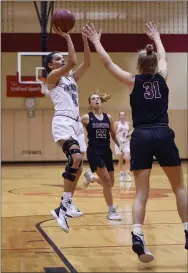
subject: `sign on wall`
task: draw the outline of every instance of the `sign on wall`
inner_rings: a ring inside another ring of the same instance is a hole
[[[44,97],[44,96],[41,92],[41,85],[39,84],[34,84],[20,83],[18,79],[18,74],[16,75],[7,75],[6,79],[7,85],[7,97]],[[35,77],[29,76],[22,76],[22,79],[25,81],[35,81]]]

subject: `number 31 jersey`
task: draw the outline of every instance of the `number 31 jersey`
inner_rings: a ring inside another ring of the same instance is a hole
[[[78,92],[78,88],[76,83],[74,79],[75,78],[71,76],[69,77],[61,77],[56,87],[51,90],[50,91],[50,96],[52,101],[54,105],[55,113],[55,115],[63,115],[68,116],[75,119],[79,116],[79,111]]]
[[[110,146],[110,121],[107,114],[105,113],[103,113],[103,120],[98,120],[92,112],[90,112],[88,113],[89,117],[89,122],[87,126],[86,125],[86,129],[88,133],[88,144],[90,147],[99,148],[97,149],[105,148],[109,148]]]
[[[167,85],[164,79],[159,73],[152,75],[144,74],[135,76],[135,84],[132,92],[130,95],[130,104],[132,109],[132,113],[133,125],[134,128],[140,125],[152,125],[161,123],[164,124],[168,124],[168,100],[169,90]]]

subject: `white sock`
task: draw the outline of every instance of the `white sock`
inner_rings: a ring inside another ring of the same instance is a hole
[[[112,205],[110,206],[108,206],[109,211],[110,211],[115,207]]]
[[[65,192],[64,191],[63,196],[62,204],[65,204],[67,200],[71,199],[72,197],[72,193],[70,192]]]
[[[188,222],[184,222],[186,223],[183,223],[184,227],[184,231],[185,229],[188,233]]]
[[[143,228],[142,224],[134,224],[133,227],[133,233],[141,236],[144,236],[143,232]]]

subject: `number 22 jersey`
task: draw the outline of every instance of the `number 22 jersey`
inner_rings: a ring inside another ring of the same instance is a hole
[[[110,121],[107,114],[105,113],[103,113],[103,119],[101,120],[97,119],[93,113],[91,112],[88,113],[89,117],[89,122],[87,126],[86,125],[86,129],[88,133],[88,143],[89,147],[92,147],[97,149],[97,151],[98,151],[104,148],[110,148]]]
[[[135,84],[132,92],[130,95],[130,104],[132,109],[132,113],[133,125],[134,128],[141,125],[147,125],[164,124],[168,124],[168,100],[169,90],[167,85],[164,79],[160,74],[157,73],[153,75],[144,74],[135,76]]]

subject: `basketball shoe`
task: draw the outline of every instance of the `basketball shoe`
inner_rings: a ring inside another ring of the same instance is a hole
[[[69,226],[67,220],[67,219],[65,212],[65,208],[64,210],[63,205],[61,209],[61,207],[59,207],[53,210],[51,210],[51,213],[54,218],[57,222],[60,227],[67,233],[69,232]]]
[[[142,235],[134,234],[132,231],[132,250],[137,254],[140,261],[144,263],[148,263],[152,261],[154,258],[154,257],[148,248],[147,248],[144,240],[144,236]]]
[[[121,218],[119,214],[117,213],[116,208],[113,207],[113,208],[109,210],[107,217],[109,220],[121,220]]]

